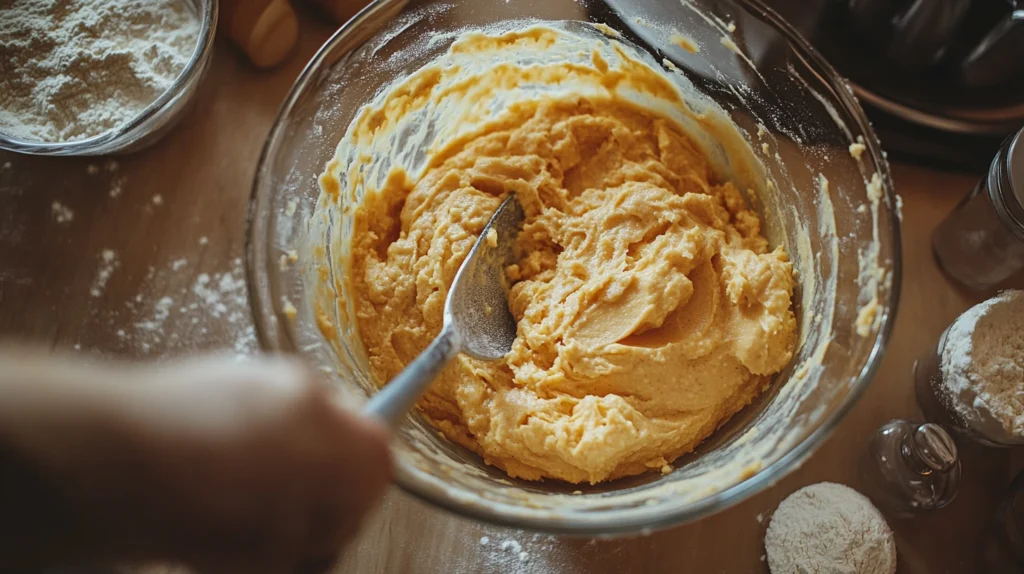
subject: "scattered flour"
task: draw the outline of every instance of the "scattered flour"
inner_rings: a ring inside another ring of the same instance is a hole
[[[513,539],[509,539],[501,542],[500,548],[503,552],[507,552],[517,557],[522,561],[528,561],[529,557],[529,553],[524,551],[522,545],[517,541]]]
[[[69,208],[58,201],[54,201],[51,206],[51,210],[53,217],[57,223],[62,224],[70,223],[74,218],[74,212]]]
[[[91,287],[90,292],[92,297],[97,298],[103,295],[106,285],[114,271],[119,265],[119,261],[116,253],[112,250],[108,249],[104,249],[101,253],[99,266]]]
[[[122,193],[123,189],[124,177],[117,177],[112,179],[110,184],[110,188],[108,192],[109,197],[114,198],[118,198]]]
[[[97,176],[104,170],[110,174],[108,194],[110,198],[116,198],[120,196],[123,190],[123,185],[125,181],[124,177],[115,175],[119,168],[119,164],[114,160],[108,160],[104,168],[97,164],[88,164],[86,167],[86,173],[90,176]]]
[[[151,266],[140,282],[139,291],[119,304],[96,311],[92,315],[115,335],[123,350],[151,358],[157,358],[204,352],[218,352],[227,346],[239,359],[258,354],[258,343],[252,322],[242,259],[235,257],[223,270],[200,273],[191,270],[188,258],[178,258],[161,267]],[[109,278],[120,265],[117,254],[111,250],[103,250],[91,290],[92,297],[100,297]],[[169,292],[166,286],[189,272],[197,273],[187,286]],[[75,350],[81,350],[81,344],[75,344]]]
[[[470,574],[498,572],[506,574],[588,574],[593,571],[594,557],[598,545],[602,545],[600,556],[618,555],[626,548],[637,548],[635,541],[630,542],[592,540],[584,542],[578,539],[562,538],[545,534],[536,534],[508,529],[488,528],[485,535],[480,537],[476,552],[468,552],[463,557],[446,567],[451,574]]]
[[[477,561],[477,567],[484,566],[481,571],[517,574],[559,572],[563,570],[546,567],[543,560],[530,562],[534,551],[540,550],[543,545],[537,543],[542,541],[543,535],[527,535],[521,538],[509,538],[499,541],[493,540],[487,536],[480,537],[480,545],[483,552],[483,563]],[[460,568],[456,572],[469,572],[472,568]]]
[[[141,332],[157,332],[162,330],[167,319],[175,302],[171,297],[165,296],[158,300],[153,307],[153,313],[151,317],[143,321],[137,322],[134,326]]]
[[[158,195],[154,195],[151,199],[153,204],[157,206],[161,206],[163,203],[163,199],[161,195],[157,194]]]
[[[145,292],[138,294],[127,302],[125,310],[135,317],[132,321],[133,329],[124,340],[145,353],[167,355],[209,350],[228,342],[233,352],[240,358],[256,354],[258,347],[254,328],[251,322],[247,289],[242,258],[234,258],[227,270],[211,273],[199,273],[189,286],[174,294],[164,296],[156,300]],[[152,269],[148,283],[159,284],[169,275],[179,274],[188,268],[188,259],[175,259],[165,270]]]
[[[197,44],[199,29],[198,17],[184,0],[13,0],[0,1],[0,50],[3,72],[0,76],[0,130],[22,139],[52,142],[68,142],[95,136],[124,124],[133,119],[168,89],[185,67]]]
[[[769,567],[772,574],[895,574],[897,565],[896,547],[892,532],[881,514],[865,496],[844,485],[823,482],[800,489],[784,500],[772,516],[765,538],[765,545]]]
[[[1024,436],[1024,291],[1005,292],[968,310],[953,323],[945,337],[941,357],[941,382],[938,390],[968,426],[987,437],[997,441],[1020,441]]]

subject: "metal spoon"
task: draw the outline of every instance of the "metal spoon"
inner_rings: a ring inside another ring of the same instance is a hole
[[[505,268],[513,262],[513,247],[524,218],[522,206],[513,194],[503,201],[491,218],[458,271],[446,299],[441,332],[422,353],[367,403],[364,412],[385,422],[395,429],[443,368],[461,352],[482,360],[494,360],[502,358],[509,352],[517,332],[517,326],[508,304],[508,285],[505,275]]]

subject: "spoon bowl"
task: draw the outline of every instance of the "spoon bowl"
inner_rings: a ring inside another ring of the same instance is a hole
[[[509,287],[505,271],[514,261],[514,245],[524,218],[524,210],[513,193],[505,199],[486,225],[459,269],[447,294],[441,331],[425,350],[368,402],[363,412],[384,421],[393,428],[397,426],[444,367],[462,351],[479,360],[500,360],[510,351],[517,332],[517,326],[508,304]]]
[[[463,352],[475,358],[486,360],[502,359],[510,351],[517,332],[517,324],[508,306],[508,284],[505,269],[514,262],[514,244],[524,217],[523,208],[513,193],[504,200],[486,226],[457,273],[446,299],[444,318],[444,327],[453,329],[459,334],[463,344]]]

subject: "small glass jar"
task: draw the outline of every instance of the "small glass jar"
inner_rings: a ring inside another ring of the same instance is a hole
[[[1024,128],[1015,135],[1008,138],[992,162],[988,174],[935,229],[932,240],[933,251],[938,265],[949,277],[971,289],[982,291],[990,289],[1024,268]]]
[[[953,328],[964,317],[963,313],[947,327],[940,337],[935,347],[914,363],[914,377],[917,402],[927,422],[939,424],[960,436],[981,444],[994,447],[1006,447],[1024,444],[1024,439],[1013,439],[998,433],[993,429],[973,424],[958,413],[947,394],[943,389],[943,376],[941,364],[948,335]]]
[[[943,508],[955,499],[960,486],[961,466],[955,442],[942,426],[931,423],[920,423],[903,420],[892,420],[881,427],[872,437],[863,469],[867,494],[892,517],[906,518]]]

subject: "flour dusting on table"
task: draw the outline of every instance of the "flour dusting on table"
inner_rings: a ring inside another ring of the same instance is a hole
[[[573,572],[579,571],[566,564],[553,563],[553,550],[559,539],[552,536],[519,532],[509,536],[484,536],[480,538],[478,552],[466,552],[468,564],[461,564],[454,570],[458,574],[467,574],[480,571],[514,574],[547,574]]]
[[[215,349],[226,344],[239,357],[254,355],[258,347],[254,329],[251,323],[247,289],[244,276],[244,266],[241,258],[234,258],[226,270],[210,273],[198,273],[188,287],[154,300],[143,291],[125,306],[132,318],[133,329],[124,338],[142,352],[162,355],[174,355]],[[164,268],[154,271],[151,283],[156,283],[156,278],[189,271],[188,259],[176,259]]]

